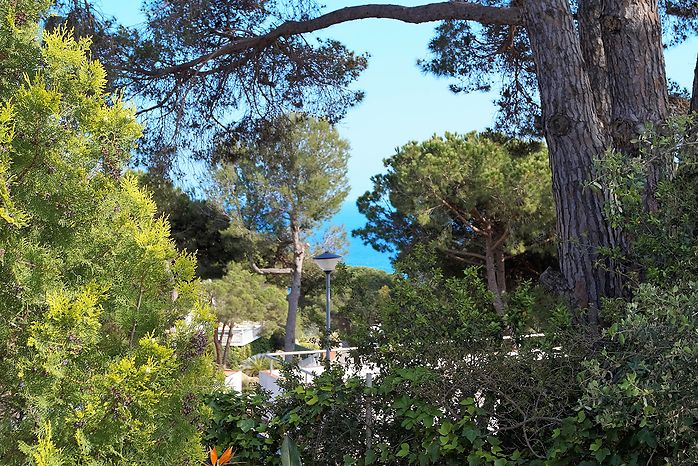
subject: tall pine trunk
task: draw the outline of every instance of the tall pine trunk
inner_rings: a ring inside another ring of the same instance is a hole
[[[604,131],[608,128],[611,116],[611,101],[607,59],[603,41],[603,34],[601,24],[601,18],[603,14],[603,0],[580,0],[577,14],[579,29],[580,44],[584,61],[584,67],[588,75],[598,117]]]
[[[638,155],[634,140],[646,123],[660,123],[668,116],[669,103],[662,42],[660,17],[656,0],[613,0],[604,2],[603,15],[601,19],[601,26],[605,53],[608,58],[609,83],[611,100],[610,135],[613,142],[614,149],[629,155]],[[646,209],[655,212],[658,208],[655,196],[655,192],[667,162],[659,159],[650,161],[643,201]]]
[[[287,320],[285,328],[285,338],[284,347],[285,351],[295,351],[295,335],[297,319],[297,313],[301,290],[301,282],[305,248],[302,242],[300,229],[292,222],[291,228],[294,247],[294,254],[292,270],[291,289],[288,298],[288,309]]]
[[[548,146],[557,216],[558,247],[560,267],[571,301],[579,308],[587,308],[587,322],[594,326],[598,324],[598,310],[602,296],[618,296],[622,288],[621,276],[615,272],[616,265],[599,254],[599,248],[614,248],[619,242],[619,234],[611,228],[604,215],[605,194],[586,185],[593,177],[594,159],[602,156],[606,148],[606,140],[582,54],[581,44],[568,3],[564,0],[523,0],[524,18],[536,64],[544,129]]]

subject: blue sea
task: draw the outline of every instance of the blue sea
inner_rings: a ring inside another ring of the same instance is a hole
[[[382,253],[375,250],[369,245],[364,245],[360,238],[351,237],[351,230],[365,226],[366,217],[359,213],[354,200],[351,200],[344,203],[339,212],[329,221],[325,224],[323,229],[329,226],[344,226],[349,242],[349,252],[343,259],[348,265],[357,266],[364,266],[376,268],[384,270],[388,272],[392,272],[393,268],[390,261],[390,255],[387,253]]]

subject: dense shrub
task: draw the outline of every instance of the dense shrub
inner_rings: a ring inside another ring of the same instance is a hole
[[[48,2],[0,0],[0,42],[3,46],[3,65],[0,69],[0,354],[0,459],[2,465],[155,464],[196,464],[202,459],[201,426],[208,413],[201,396],[210,389],[213,373],[208,339],[212,332],[212,316],[200,298],[200,288],[194,276],[195,262],[191,255],[179,253],[169,237],[169,224],[156,216],[156,208],[148,192],[140,188],[135,177],[122,174],[141,131],[132,108],[117,97],[105,94],[105,73],[100,64],[89,60],[89,40],[73,40],[67,30],[41,34],[39,25]]]
[[[208,430],[213,441],[255,445],[253,449],[240,448],[240,458],[254,458],[261,464],[272,464],[274,452],[287,434],[299,443],[305,464],[318,465],[349,464],[405,464],[568,465],[697,464],[698,382],[692,369],[698,366],[698,285],[690,284],[666,290],[648,284],[637,288],[633,300],[625,304],[613,303],[613,315],[621,316],[598,332],[583,333],[571,323],[569,314],[556,313],[548,326],[553,330],[548,337],[502,340],[499,329],[488,316],[485,327],[497,329],[489,335],[455,317],[446,318],[445,310],[473,309],[453,281],[445,288],[455,299],[446,302],[437,288],[408,287],[398,281],[383,311],[388,314],[377,337],[382,346],[358,355],[363,364],[373,364],[378,370],[372,387],[334,367],[308,385],[289,373],[285,380],[286,394],[272,401],[262,394],[234,395],[219,394],[215,419],[227,419]],[[417,337],[424,357],[405,343]],[[477,289],[477,277],[468,277],[463,289]],[[423,330],[412,328],[408,322],[422,319]],[[447,339],[449,325],[462,340]]]
[[[647,128],[637,139],[637,155],[610,152],[597,162],[598,179],[590,185],[590,189],[603,189],[612,194],[611,202],[607,203],[607,214],[614,227],[621,228],[631,246],[625,250],[609,250],[603,252],[624,263],[630,290],[642,283],[651,283],[669,288],[673,286],[677,280],[692,281],[698,276],[698,257],[695,253],[698,248],[698,136],[696,115],[677,116],[659,126]],[[645,187],[648,179],[659,179],[655,194],[649,199]]]
[[[692,283],[685,286],[664,290],[651,285],[643,285],[635,291],[635,299],[624,307],[625,315],[608,328],[608,335],[597,355],[584,362],[584,367],[577,377],[583,391],[577,406],[576,422],[567,423],[556,431],[557,438],[552,453],[557,458],[571,457],[578,461],[597,461],[604,464],[698,464],[698,378],[694,375],[698,364],[698,284]]]

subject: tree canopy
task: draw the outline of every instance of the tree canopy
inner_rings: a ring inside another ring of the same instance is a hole
[[[590,308],[589,324],[598,324],[598,310],[604,297],[619,297],[628,291],[623,266],[602,252],[631,246],[622,228],[611,228],[603,214],[612,193],[585,189],[594,175],[593,163],[610,148],[639,156],[635,141],[643,125],[662,123],[675,107],[670,102],[662,44],[680,42],[696,29],[696,10],[689,3],[646,0],[632,4],[618,0],[606,2],[556,0],[478,3],[454,1],[408,6],[381,4],[357,5],[326,12],[314,1],[225,1],[193,3],[186,1],[145,3],[148,19],[141,29],[102,28],[107,52],[117,84],[153,102],[153,110],[164,117],[156,127],[165,136],[151,155],[166,159],[177,153],[172,134],[206,125],[202,135],[226,134],[233,130],[241,139],[288,110],[328,113],[332,121],[361,96],[348,86],[367,65],[364,57],[354,55],[336,41],[304,42],[303,36],[337,24],[369,18],[392,19],[412,23],[442,21],[430,46],[432,56],[421,63],[426,71],[457,78],[453,91],[488,89],[498,76],[502,82],[500,103],[505,112],[499,123],[507,131],[543,134],[549,151],[556,207],[561,288],[579,308]],[[645,209],[656,209],[655,192],[660,183],[659,171],[646,179]],[[233,107],[235,116],[227,119],[216,113]],[[89,12],[89,5],[77,8]]]
[[[368,224],[353,233],[378,250],[391,250],[399,255],[406,254],[416,245],[431,241],[444,256],[468,264],[485,265],[489,287],[501,312],[503,306],[501,294],[506,290],[506,262],[515,256],[528,252],[549,251],[554,239],[554,211],[547,155],[541,144],[529,144],[492,134],[475,134],[460,135],[447,133],[444,137],[435,136],[424,142],[411,142],[398,149],[397,153],[384,161],[388,173],[373,176],[374,189],[360,197],[357,202],[360,212],[367,216]]]

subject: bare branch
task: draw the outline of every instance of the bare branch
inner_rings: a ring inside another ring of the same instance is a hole
[[[263,35],[235,39],[210,53],[181,64],[144,72],[144,74],[155,77],[186,71],[222,56],[229,55],[255,48],[260,49],[268,46],[280,38],[318,31],[334,25],[357,20],[373,18],[392,19],[408,23],[421,23],[448,20],[467,20],[487,24],[521,25],[522,21],[520,9],[512,7],[492,7],[474,3],[449,1],[412,7],[386,4],[370,4],[343,8],[306,21],[287,21]]]
[[[292,268],[260,268],[253,262],[251,262],[251,266],[254,272],[261,274],[279,275],[288,274],[292,274]]]

